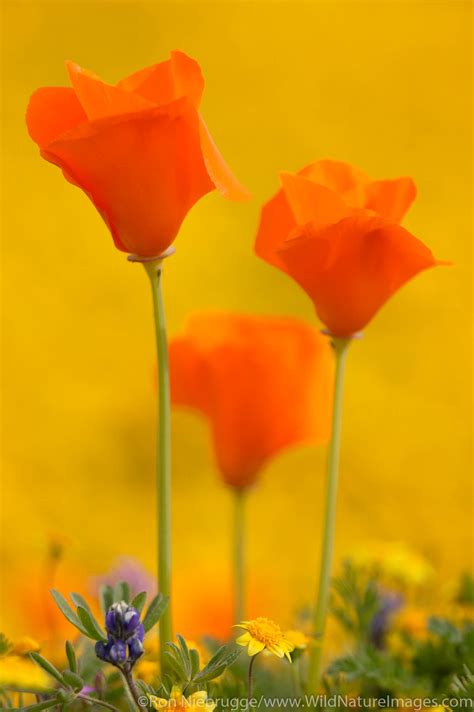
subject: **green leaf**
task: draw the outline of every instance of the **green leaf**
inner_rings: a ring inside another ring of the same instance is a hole
[[[121,581],[116,584],[114,592],[114,598],[115,602],[119,602],[124,601],[129,604],[130,600],[130,588],[127,582]]]
[[[70,593],[70,597],[73,602],[76,606],[77,607],[81,606],[86,609],[91,614],[91,610],[89,605],[85,599],[79,594],[75,592]]]
[[[182,636],[178,634],[177,639],[179,643],[180,649],[180,654],[183,665],[186,675],[186,679],[190,680],[192,676],[192,665],[189,650],[186,641]]]
[[[8,639],[3,633],[0,633],[0,656],[4,656],[8,653],[12,646],[12,644]]]
[[[82,624],[87,631],[87,635],[95,640],[100,641],[106,640],[106,636],[88,610],[87,610],[80,605],[77,609],[77,613],[79,617]]]
[[[70,669],[73,673],[77,672],[77,661],[74,649],[70,641],[66,641],[65,648],[68,661]]]
[[[200,668],[200,658],[199,653],[196,649],[192,648],[189,651],[190,655],[192,672],[190,677],[194,678],[199,672]]]
[[[62,674],[67,684],[76,692],[80,691],[84,687],[85,683],[83,679],[76,673],[69,670],[64,670]]]
[[[137,594],[132,601],[131,605],[140,613],[141,613],[145,604],[147,596],[147,592],[144,591]]]
[[[56,698],[48,700],[42,702],[31,705],[27,707],[23,708],[24,712],[37,712],[54,707],[58,704],[58,700]]]
[[[167,665],[174,671],[180,683],[187,681],[186,674],[182,664],[181,660],[176,657],[170,651],[165,651],[164,655],[166,658]]]
[[[104,616],[108,610],[112,605],[114,601],[114,592],[112,587],[105,584],[100,587],[99,591],[99,595],[101,606],[102,611]]]
[[[193,683],[203,683],[208,682],[220,676],[226,669],[232,665],[242,652],[242,649],[236,649],[229,652],[227,646],[222,646],[203,669],[203,670],[193,677]]]
[[[77,607],[81,607],[88,613],[92,623],[95,630],[100,632],[102,636],[101,640],[105,638],[105,634],[104,634],[95,618],[93,613],[89,605],[85,599],[79,594],[75,593],[71,593],[71,598]],[[82,621],[86,628],[88,626]]]
[[[76,613],[72,609],[66,599],[56,590],[52,588],[51,593],[57,605],[61,611],[68,621],[78,629],[83,635],[88,635],[87,631],[81,623]]]
[[[143,625],[146,633],[158,622],[158,621],[167,608],[169,601],[169,597],[165,597],[159,592],[153,599],[150,604],[143,620]]]
[[[65,686],[67,684],[64,679],[62,675],[51,663],[38,653],[33,652],[29,655],[37,664],[51,676],[58,681],[61,685]]]

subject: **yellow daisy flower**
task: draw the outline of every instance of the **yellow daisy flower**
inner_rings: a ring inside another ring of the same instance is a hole
[[[153,708],[162,712],[213,712],[217,704],[207,699],[207,692],[203,690],[194,693],[185,698],[181,690],[178,686],[174,686],[171,692],[170,700],[149,695],[150,702]]]
[[[235,640],[237,644],[247,648],[248,655],[252,656],[256,655],[264,650],[266,650],[280,658],[286,657],[291,663],[291,658],[290,653],[295,649],[295,644],[286,638],[278,625],[269,619],[263,617],[259,617],[250,621],[244,621],[236,626],[244,629],[246,632]]]

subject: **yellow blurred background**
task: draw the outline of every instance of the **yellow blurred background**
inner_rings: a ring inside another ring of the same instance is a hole
[[[432,562],[443,586],[472,563],[471,340],[472,315],[470,311],[472,218],[471,3],[455,1],[253,1],[97,2],[65,0],[26,2],[4,2],[4,244],[3,248],[4,340],[2,552],[5,575],[2,590],[3,626],[8,634],[29,633],[22,611],[25,592],[37,596],[51,537],[65,540],[58,586],[106,571],[120,554],[134,556],[153,573],[155,560],[154,439],[154,347],[148,286],[144,272],[115,250],[104,223],[84,195],[41,159],[25,128],[24,115],[29,96],[40,85],[67,85],[64,59],[73,59],[111,83],[138,68],[166,59],[171,49],[179,48],[199,60],[207,82],[202,112],[226,160],[255,197],[248,204],[232,204],[213,193],[202,200],[188,215],[176,244],[177,254],[166,264],[165,295],[170,335],[178,334],[190,310],[211,308],[290,315],[314,322],[311,302],[288,278],[253,256],[253,243],[261,204],[277,189],[279,169],[296,170],[319,157],[352,162],[376,178],[412,175],[420,192],[404,224],[454,267],[423,273],[391,300],[351,350],[346,387],[337,544],[338,560],[364,541],[404,542]],[[323,448],[298,448],[271,463],[250,498],[248,517],[249,574],[252,578],[252,611],[290,623],[294,610],[312,599],[316,582],[325,454]],[[231,497],[216,475],[206,423],[192,412],[173,412],[174,558],[177,628],[195,636],[225,608],[230,576]]]

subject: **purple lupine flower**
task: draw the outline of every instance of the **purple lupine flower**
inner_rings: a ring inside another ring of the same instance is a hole
[[[113,638],[126,640],[135,634],[140,623],[140,615],[137,610],[125,602],[114,603],[107,611],[105,621],[105,626],[107,631]]]
[[[380,608],[374,616],[371,623],[370,634],[370,638],[375,647],[380,649],[384,647],[386,634],[389,628],[391,617],[403,606],[403,597],[395,593],[388,592],[381,594],[380,601]]]
[[[105,625],[107,633],[107,641],[100,641],[96,643],[95,650],[97,657],[102,660],[118,666],[127,663],[134,664],[143,653],[144,649],[144,627],[140,620],[140,614],[134,607],[123,601],[114,604],[107,610],[105,618]]]

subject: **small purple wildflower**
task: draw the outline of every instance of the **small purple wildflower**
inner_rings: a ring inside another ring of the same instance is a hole
[[[144,627],[140,620],[140,614],[134,607],[123,601],[114,604],[108,609],[105,619],[105,625],[107,633],[107,641],[96,642],[95,651],[98,658],[119,667],[127,662],[131,667],[144,652]]]

